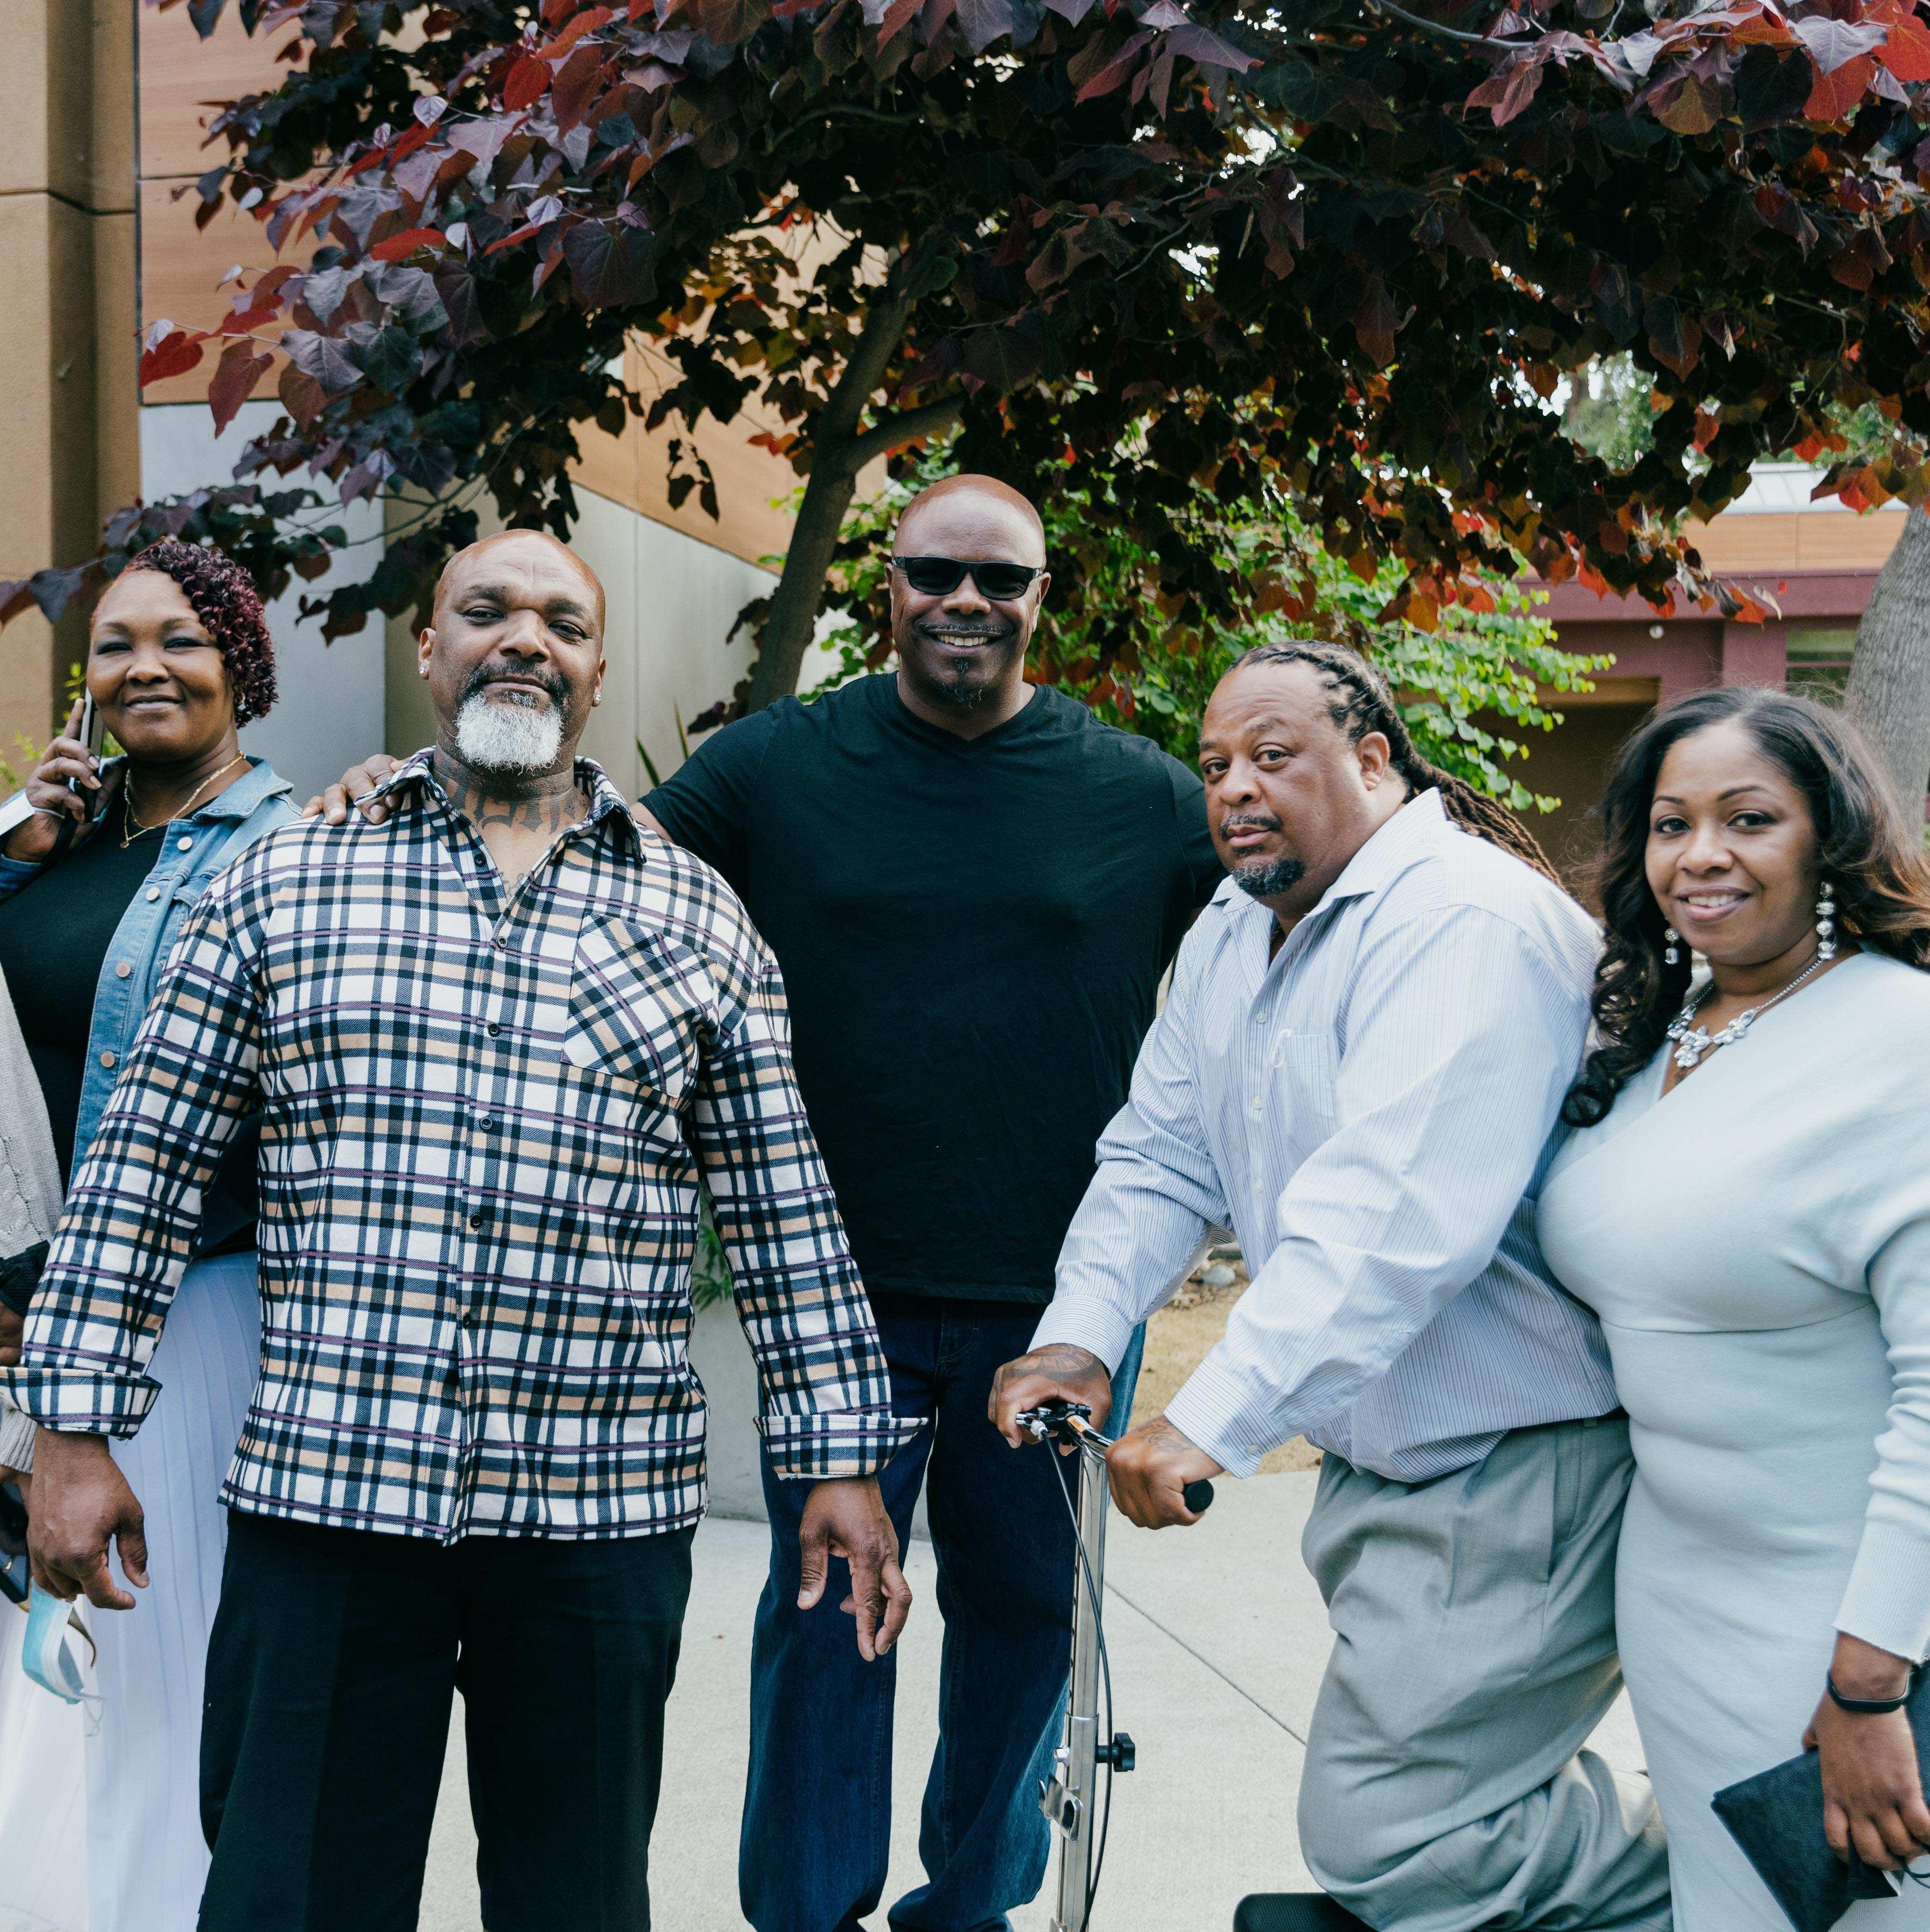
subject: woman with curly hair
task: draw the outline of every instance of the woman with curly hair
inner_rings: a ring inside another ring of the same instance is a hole
[[[1557,1279],[1599,1316],[1629,1422],[1636,1471],[1620,1533],[1616,1601],[1622,1662],[1670,1842],[1675,1932],[1786,1932],[1785,1916],[1710,1808],[1714,1793],[1812,1746],[1819,1750],[1828,1841],[1892,1871],[1930,1850],[1930,1822],[1902,1697],[1930,1644],[1930,865],[1868,752],[1836,715],[1780,692],[1728,688],[1696,694],[1652,719],[1619,755],[1605,794],[1602,888],[1607,939],[1593,998],[1597,1040],[1565,1105],[1572,1132],[1556,1154],[1539,1205],[1540,1240]],[[1930,1928],[1930,1892],[1909,1888],[1869,1922],[1896,1932]]]
[[[28,780],[25,797],[36,809],[0,848],[0,961],[46,1108],[64,1184],[77,1171],[187,911],[216,874],[255,839],[294,816],[285,780],[238,748],[238,727],[267,711],[275,697],[273,650],[259,595],[246,572],[219,551],[168,540],[136,556],[103,595],[92,616],[85,682],[100,718],[124,752],[103,762],[76,738],[79,706]],[[220,1585],[226,1522],[217,1496],[258,1372],[259,1310],[255,1267],[254,1136],[244,1133],[205,1197],[199,1244],[151,1369],[158,1392],[139,1433],[113,1446],[147,1508],[145,1540],[151,1573],[116,1579],[130,1615],[94,1616],[103,1724],[88,1748],[89,1924],[94,1932],[191,1932],[208,1863],[198,1816],[198,1757],[204,1658]],[[31,1466],[32,1426],[16,1412],[0,1407],[0,1481]],[[0,1311],[0,1366],[18,1360],[19,1320]]]

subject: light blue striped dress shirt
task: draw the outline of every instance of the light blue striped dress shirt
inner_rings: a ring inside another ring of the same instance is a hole
[[[1554,1284],[1535,1240],[1535,1199],[1561,1102],[1584,1049],[1596,933],[1581,908],[1524,864],[1454,826],[1433,790],[1408,802],[1372,836],[1269,962],[1272,914],[1228,881],[1203,914],[1179,953],[1170,994],[1137,1060],[1128,1100],[1099,1142],[1099,1168],[1069,1231],[1036,1343],[1076,1342],[1116,1366],[1135,1325],[1168,1298],[1215,1225],[1233,1228],[1254,1276],[1224,1335],[1165,1412],[1176,1427],[1236,1476],[1296,1432],[1360,1468],[1418,1482],[1480,1460],[1508,1429],[1606,1414],[1617,1406],[1605,1346],[1592,1314]]]

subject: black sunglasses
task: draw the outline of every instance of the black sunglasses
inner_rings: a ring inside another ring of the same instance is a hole
[[[993,602],[1010,601],[1022,596],[1035,580],[1044,574],[1044,568],[993,561],[965,561],[939,556],[893,556],[892,566],[902,572],[911,587],[922,596],[946,596],[955,592],[969,574],[983,596]]]

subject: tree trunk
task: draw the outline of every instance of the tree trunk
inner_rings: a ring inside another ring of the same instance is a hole
[[[865,456],[859,451],[873,439],[859,436],[859,422],[903,338],[912,305],[902,298],[883,296],[871,308],[838,380],[819,416],[812,434],[812,465],[781,577],[760,634],[759,653],[753,668],[746,710],[755,712],[795,690],[805,652],[812,640],[828,569]]]
[[[754,712],[795,692],[806,652],[813,639],[826,578],[844,515],[854,493],[857,475],[814,440],[814,463],[788,545],[781,574],[759,635],[758,653],[752,668],[746,710]]]
[[[1860,622],[1848,688],[1847,711],[1880,755],[1914,826],[1920,820],[1930,774],[1930,519],[1919,508],[1910,512],[1903,531],[1880,574]]]

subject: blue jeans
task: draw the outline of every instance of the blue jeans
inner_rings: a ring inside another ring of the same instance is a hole
[[[928,1466],[928,1515],[938,1570],[937,1605],[944,1624],[938,1743],[925,1789],[919,1849],[928,1882],[896,1903],[889,1917],[897,1932],[1008,1932],[1007,1911],[1035,1896],[1047,1865],[1050,1829],[1038,1808],[1038,1785],[1059,1740],[1068,1678],[1074,1557],[1059,1456],[1043,1445],[1011,1450],[987,1418],[991,1382],[997,1368],[1028,1349],[1040,1311],[1023,1304],[929,1300],[878,1295],[873,1300],[899,1412],[930,1419],[879,1476],[885,1502],[903,1546]],[[775,1478],[766,1460],[763,1478],[772,1532],[772,1568],[757,1617],[753,1657],[750,1762],[739,1868],[742,1908],[756,1932],[856,1932],[883,1894],[889,1850],[895,1653],[867,1665],[839,1605],[849,1588],[847,1566],[836,1560],[815,1609],[799,1612],[799,1527],[809,1484]],[[1112,1431],[1125,1426],[1143,1337],[1136,1334],[1115,1380]]]

